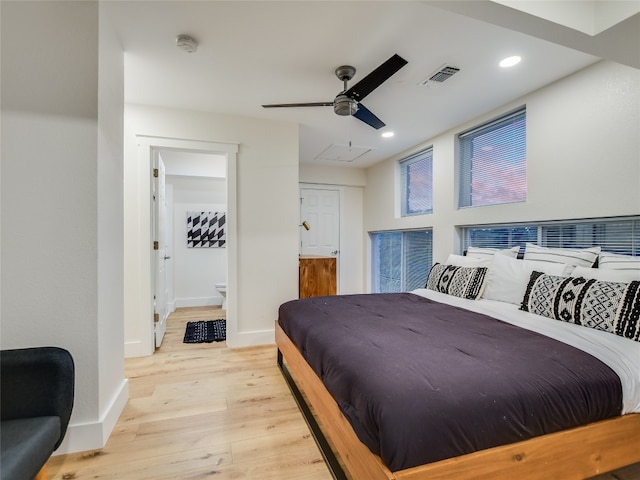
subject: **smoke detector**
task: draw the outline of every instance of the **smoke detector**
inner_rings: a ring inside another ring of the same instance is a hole
[[[176,47],[180,48],[189,53],[192,53],[196,51],[198,47],[197,41],[188,35],[183,35],[176,36]]]

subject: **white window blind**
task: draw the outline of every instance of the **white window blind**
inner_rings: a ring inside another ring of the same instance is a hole
[[[524,109],[459,135],[459,207],[472,207],[525,201],[527,196],[526,153],[526,113]]]
[[[429,148],[400,161],[401,176],[402,216],[407,216],[432,213],[433,209],[433,149]]]
[[[558,248],[587,248],[593,246],[601,246],[603,251],[627,255],[640,256],[640,217],[625,217],[582,220],[566,222],[555,222],[503,225],[471,226],[462,228],[463,240],[463,246],[465,250],[470,246],[500,248],[509,248],[515,246],[521,246],[522,253],[527,242],[547,247]]]
[[[380,232],[371,234],[373,257],[372,261],[373,267],[373,292],[379,293],[402,292],[424,287],[430,269],[432,265],[432,230],[413,230],[409,231]]]
[[[541,245],[551,247],[584,248],[591,246],[601,246],[603,251],[628,255],[640,255],[640,219],[632,219],[628,220],[587,221],[570,224],[548,225],[541,227]]]
[[[382,293],[397,292],[401,291],[402,247],[402,234],[399,232],[388,232],[372,234],[374,275],[374,280],[373,291],[377,293]]]

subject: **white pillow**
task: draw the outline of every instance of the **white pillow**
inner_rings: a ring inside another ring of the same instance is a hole
[[[607,282],[620,282],[627,283],[635,280],[640,282],[640,270],[620,270],[596,268],[590,268],[577,266],[572,273],[571,276],[576,277],[582,277],[588,279],[594,279]]]
[[[601,250],[600,246],[581,249],[569,248],[551,248],[543,247],[530,243],[526,243],[524,257],[525,260],[531,260],[556,263],[569,264],[569,265],[589,267],[593,266]]]
[[[458,255],[454,254],[450,254],[445,264],[450,265],[465,267],[488,267],[490,263],[490,258],[484,259]]]
[[[512,258],[517,258],[520,248],[520,246],[516,246],[508,249],[488,248],[468,246],[466,257],[485,259],[490,261],[495,253],[506,255]]]
[[[608,252],[600,252],[599,261],[598,267],[601,269],[614,270],[628,270],[640,272],[640,257],[610,253]]]
[[[558,263],[542,262],[527,260],[521,260],[510,258],[504,255],[494,255],[491,264],[490,263],[486,286],[483,294],[483,298],[505,302],[520,305],[523,299],[532,272],[537,271],[553,275],[562,276],[569,276],[573,270],[573,266]]]

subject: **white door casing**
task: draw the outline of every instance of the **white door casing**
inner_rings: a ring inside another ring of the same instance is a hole
[[[152,136],[137,134],[136,139],[138,146],[138,158],[142,168],[150,173],[153,163],[153,153],[155,149],[171,148],[206,153],[220,154],[226,156],[227,190],[227,307],[226,313],[227,327],[227,343],[230,347],[241,346],[238,331],[237,304],[238,275],[237,270],[238,259],[237,244],[237,157],[239,147],[237,143],[225,143]],[[133,302],[132,317],[127,319],[137,322],[139,318],[144,324],[141,329],[139,341],[125,343],[125,356],[132,357],[153,355],[155,343],[153,320],[146,321],[153,318],[154,303],[153,299],[155,274],[154,261],[155,252],[152,247],[153,225],[153,209],[151,203],[153,183],[148,175],[140,175],[139,191],[140,198],[149,200],[148,208],[141,209],[139,222],[141,226],[138,246],[140,279],[139,297]],[[249,340],[244,343],[250,344]]]
[[[154,257],[154,328],[155,348],[160,347],[166,330],[166,321],[169,313],[167,302],[168,294],[166,272],[167,274],[166,263],[170,258],[167,254],[167,226],[166,216],[165,167],[157,149],[154,153],[154,166],[152,171],[153,179],[152,195],[153,213]]]

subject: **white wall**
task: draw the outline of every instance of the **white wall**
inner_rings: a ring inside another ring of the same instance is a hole
[[[176,307],[215,305],[221,305],[223,298],[215,289],[214,284],[227,281],[227,248],[187,248],[186,211],[205,211],[226,212],[226,188],[224,179],[218,179],[202,177],[184,177],[166,176],[167,184],[173,185],[173,247],[172,258],[174,269],[174,301]]]
[[[372,231],[427,227],[434,227],[434,261],[445,261],[448,254],[459,249],[457,226],[492,223],[634,215],[640,214],[640,70],[609,62],[603,61],[434,138],[405,153],[368,169],[364,205],[366,231]],[[527,141],[528,197],[526,202],[458,210],[455,191],[455,138],[458,133],[522,105],[527,105]],[[390,178],[397,178],[397,161],[404,156],[433,144],[434,214],[400,219],[397,190]]]
[[[231,347],[273,342],[274,321],[280,304],[297,296],[298,261],[298,127],[293,123],[273,122],[235,116],[132,105],[125,105],[125,354],[129,356],[150,355],[149,322],[144,314],[148,310],[145,298],[149,293],[150,273],[139,259],[149,255],[148,199],[141,194],[147,179],[148,159],[138,158],[136,134],[179,139],[239,144],[237,159],[237,204],[227,208],[237,208],[237,234],[235,239],[229,238],[229,242],[236,242],[238,263],[237,272],[228,272],[229,276],[236,275],[238,287],[235,293],[228,287],[227,297],[229,308],[236,297],[238,307],[234,319],[227,310],[227,327],[228,343]]]
[[[59,452],[77,451],[103,447],[129,395],[124,375],[123,338],[122,153],[123,75],[123,53],[107,21],[101,17],[99,2],[5,2],[1,2],[2,86],[2,216],[2,264],[1,345],[2,349],[52,345],[68,349],[74,357],[76,367],[74,408],[68,432]]]

